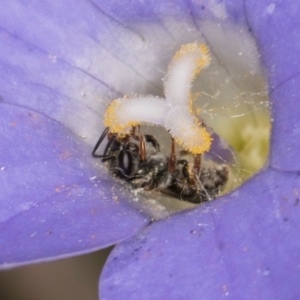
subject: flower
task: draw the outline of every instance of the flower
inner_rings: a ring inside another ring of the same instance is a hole
[[[0,53],[1,73],[1,180],[2,192],[0,204],[0,260],[4,268],[26,263],[83,253],[121,242],[112,253],[101,278],[101,299],[178,299],[182,297],[189,299],[217,299],[225,295],[235,299],[253,298],[268,299],[294,299],[299,297],[299,194],[299,179],[300,161],[298,157],[300,108],[296,102],[298,98],[299,46],[297,25],[300,8],[296,1],[273,2],[261,1],[183,1],[94,1],[76,2],[72,0],[64,1],[39,2],[29,7],[20,0],[14,0],[4,4],[0,11],[1,33]],[[231,194],[193,210],[180,213],[142,229],[150,219],[126,202],[129,194],[115,188],[88,154],[99,134],[101,122],[97,116],[105,108],[105,103],[94,99],[116,98],[131,92],[157,94],[160,90],[160,70],[151,68],[151,61],[167,66],[168,48],[187,29],[171,21],[182,21],[198,31],[198,20],[207,17],[222,19],[244,25],[251,30],[258,44],[269,85],[273,120],[269,166]],[[122,74],[126,74],[127,80],[123,79]],[[155,42],[160,40],[160,48]]]

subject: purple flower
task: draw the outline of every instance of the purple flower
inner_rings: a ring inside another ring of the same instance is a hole
[[[0,12],[1,134],[0,255],[0,262],[4,268],[88,252],[121,242],[112,253],[101,277],[101,298],[106,299],[217,299],[226,296],[235,299],[298,299],[300,295],[300,241],[299,237],[300,182],[299,178],[300,164],[298,153],[300,130],[300,107],[296,102],[300,96],[298,74],[300,67],[298,56],[300,48],[298,19],[300,6],[296,1],[190,1],[88,1],[24,1],[11,0],[3,2]],[[202,18],[222,18],[225,14],[230,21],[251,31],[257,42],[269,87],[273,120],[269,166],[233,193],[193,210],[184,212],[147,226],[150,219],[131,205],[129,192],[116,188],[89,153],[101,130],[101,114],[106,106],[104,100],[133,92],[158,94],[161,90],[161,70],[152,65],[167,66],[171,45],[183,41],[186,29],[175,25],[174,21],[183,22],[199,32]]]

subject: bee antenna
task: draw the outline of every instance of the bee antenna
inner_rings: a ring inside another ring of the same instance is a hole
[[[100,157],[100,156],[96,154],[96,152],[98,149],[100,145],[104,139],[107,135],[109,131],[109,127],[106,127],[102,133],[95,146],[92,152],[92,156],[95,157]]]

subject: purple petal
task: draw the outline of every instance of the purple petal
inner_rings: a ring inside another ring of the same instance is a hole
[[[1,99],[5,102],[18,104],[47,115],[63,124],[79,136],[85,136],[85,142],[93,146],[103,127],[101,117],[106,106],[111,99],[133,91],[146,93],[152,91],[157,91],[161,81],[157,74],[160,70],[155,70],[156,75],[149,74],[151,57],[147,58],[148,52],[144,50],[145,43],[139,34],[125,28],[117,22],[112,21],[110,17],[100,10],[90,1],[77,2],[73,0],[44,2],[32,1],[30,6],[23,1],[11,0],[0,11],[0,55]],[[143,58],[136,59],[142,53],[146,58],[144,62]],[[126,74],[126,82],[123,74]],[[69,13],[72,8],[72,14]]]
[[[279,85],[271,94],[273,102],[272,108],[274,119],[272,131],[272,140],[271,138],[272,145],[270,157],[270,162],[271,166],[277,169],[291,171],[296,171],[300,169],[299,149],[300,147],[300,124],[299,120],[300,116],[300,92],[299,88],[300,84],[300,76],[296,76]]]
[[[257,40],[262,56],[263,63],[266,68],[266,73],[268,78],[271,98],[272,102],[272,118],[274,119],[272,133],[272,143],[270,159],[271,165],[277,169],[293,171],[300,169],[300,164],[299,155],[297,150],[300,146],[300,127],[299,123],[300,109],[299,100],[300,96],[299,83],[300,64],[299,61],[300,43],[299,36],[299,21],[300,7],[298,2],[290,0],[282,2],[258,1],[246,1],[246,9],[249,26]]]
[[[101,54],[101,46],[87,35],[91,26],[98,28],[94,23],[87,27],[87,20],[83,19],[82,9],[86,11],[86,15],[92,19],[96,18],[94,9],[86,3],[79,5],[75,5],[74,1],[64,1],[64,5],[57,1],[50,4],[46,2],[42,4],[37,1],[29,6],[21,1],[12,0],[0,10],[0,57],[2,86],[1,93],[3,101],[11,103],[16,103],[47,115],[68,127],[76,134],[87,138],[86,143],[94,143],[99,134],[98,130],[102,128],[102,122],[99,116],[105,107],[104,99],[108,96],[120,95],[112,87],[113,82],[105,79],[105,68],[92,69],[94,56],[90,57],[86,51],[86,46],[93,51],[97,48]],[[67,13],[72,6],[72,14]],[[76,18],[82,22],[75,22]],[[98,69],[102,69],[103,75]]]
[[[177,299],[181,298],[192,299],[219,299],[228,295],[233,299],[252,299],[258,297],[262,299],[297,299],[300,294],[299,282],[300,278],[300,250],[299,229],[300,199],[299,195],[300,177],[295,173],[284,173],[268,170],[247,183],[236,192],[195,210],[180,214],[156,223],[144,230],[137,236],[117,246],[111,255],[102,275],[101,299]]]
[[[213,132],[211,136],[212,136],[213,139],[212,144],[210,150],[206,153],[204,157],[208,159],[210,159],[216,162],[217,163],[221,164],[225,162],[229,163],[234,161],[234,151],[226,141],[221,138],[215,133]]]
[[[142,228],[148,221],[147,217],[136,211],[128,202],[129,195],[111,182],[106,180],[99,180],[99,176],[103,172],[97,164],[92,160],[89,147],[84,145],[70,131],[54,121],[40,114],[23,108],[8,104],[0,104],[0,135],[1,163],[0,168],[1,184],[0,207],[0,264],[5,268],[27,263],[31,261],[47,260],[76,253],[83,253],[106,247],[129,237]]]

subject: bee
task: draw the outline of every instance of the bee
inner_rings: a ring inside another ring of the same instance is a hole
[[[211,149],[213,139],[208,129],[204,123],[193,110],[193,98],[190,90],[191,84],[198,73],[203,69],[209,66],[211,59],[208,46],[194,42],[182,46],[175,54],[170,63],[164,79],[164,90],[165,98],[149,95],[136,95],[126,96],[113,100],[105,111],[104,122],[106,128],[100,137],[93,150],[92,155],[107,163],[112,174],[125,182],[134,189],[141,188],[148,191],[156,190],[182,200],[194,203],[199,203],[212,200],[222,192],[228,180],[229,174],[229,166],[225,164],[209,164],[203,159],[203,155]],[[162,152],[158,142],[153,136],[141,133],[140,124],[154,126],[160,126],[169,132],[171,139],[171,150],[169,155]],[[108,140],[102,155],[96,153],[106,136]],[[175,150],[175,142],[183,148],[189,154],[181,153],[177,154]]]
[[[223,190],[229,178],[229,166],[225,164],[218,164],[214,163],[202,165],[202,157],[195,155],[193,163],[184,158],[187,153],[181,152],[178,159],[175,154],[175,144],[172,138],[171,154],[167,155],[160,150],[160,146],[157,140],[151,135],[141,133],[139,127],[137,133],[134,127],[129,134],[122,135],[110,133],[108,126],[103,132],[96,144],[92,152],[93,157],[97,158],[101,158],[102,162],[107,163],[109,169],[112,175],[124,182],[134,189],[143,189],[147,191],[155,190],[173,197],[177,199],[192,203],[201,203],[215,199]],[[100,145],[107,136],[107,142],[102,155],[96,153]]]

